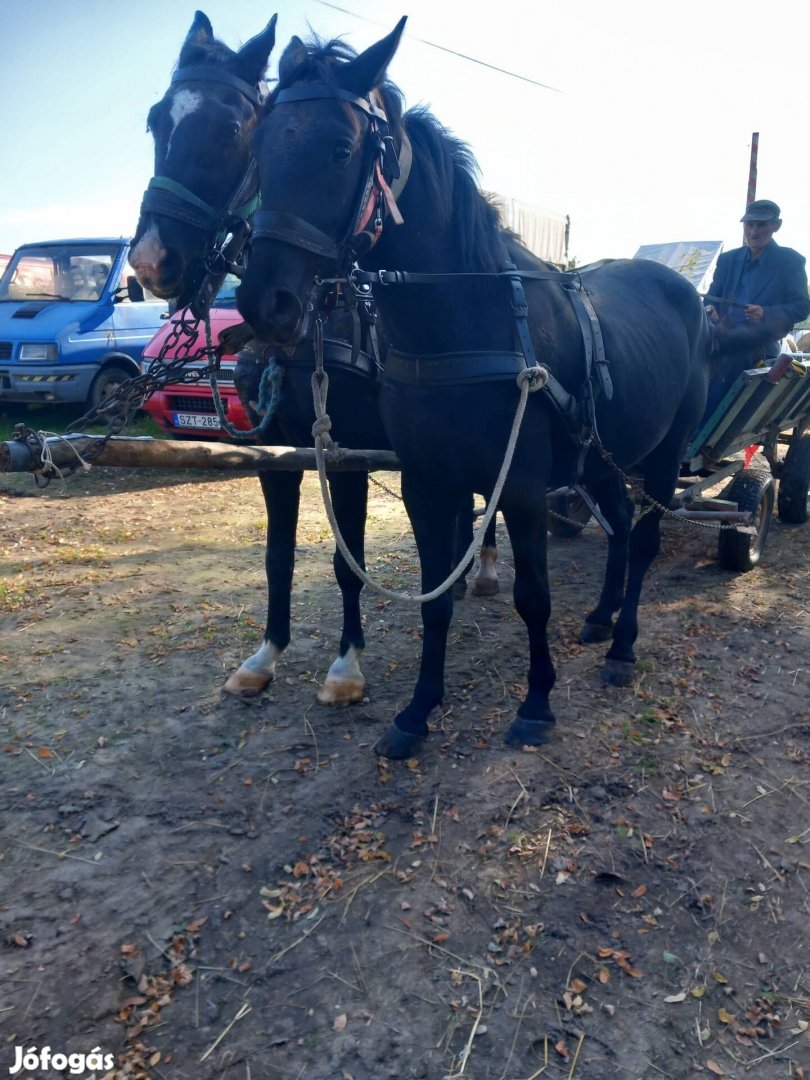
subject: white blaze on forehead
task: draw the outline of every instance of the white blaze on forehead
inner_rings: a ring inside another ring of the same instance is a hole
[[[181,89],[174,94],[170,111],[170,116],[172,120],[172,128],[167,145],[166,157],[170,155],[172,139],[179,125],[184,119],[199,109],[203,100],[202,92],[185,89]]]

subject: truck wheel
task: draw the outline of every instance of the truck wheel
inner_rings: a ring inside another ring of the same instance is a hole
[[[724,528],[719,535],[719,560],[722,567],[735,572],[746,572],[751,570],[759,563],[767,538],[773,514],[775,501],[775,491],[773,479],[768,470],[742,470],[733,480],[724,497],[737,503],[740,511],[747,511],[753,514],[753,533],[737,528]]]
[[[547,497],[547,508],[549,512],[547,520],[547,528],[549,533],[558,538],[572,538],[579,535],[591,517],[591,511],[580,495],[576,492],[566,493]]]
[[[778,492],[778,514],[781,521],[790,524],[805,524],[810,516],[809,498],[810,494],[810,434],[806,433],[797,438],[792,439],[782,467]]]
[[[107,397],[120,387],[125,382],[131,378],[130,372],[122,366],[112,363],[104,367],[96,376],[91,386],[87,401],[88,408],[96,408]]]

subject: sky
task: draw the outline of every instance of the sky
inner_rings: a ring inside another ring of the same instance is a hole
[[[570,253],[581,264],[604,257],[631,257],[642,244],[676,241],[722,241],[727,249],[741,244],[753,131],[759,133],[757,196],[780,203],[784,222],[778,241],[810,255],[810,150],[804,51],[810,28],[810,6],[779,0],[764,5],[743,0],[577,0],[503,0],[491,6],[465,0],[336,0],[337,7],[317,0],[200,0],[216,36],[235,49],[261,30],[278,11],[277,42],[268,70],[271,75],[290,36],[342,37],[360,51],[377,41],[407,14],[406,32],[389,72],[410,105],[427,105],[443,124],[469,144],[480,165],[482,188],[571,218]],[[153,170],[152,140],[144,128],[148,111],[165,91],[196,6],[183,0],[27,0],[0,0],[4,44],[0,80],[0,252],[9,253],[24,242],[82,236],[132,235],[141,197]]]

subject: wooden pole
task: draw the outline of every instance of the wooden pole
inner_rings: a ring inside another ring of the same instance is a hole
[[[746,209],[756,198],[757,176],[757,165],[759,133],[754,131],[751,138],[749,173],[746,201]]]
[[[189,469],[251,472],[269,470],[293,471],[304,470],[311,471],[317,468],[314,448],[298,448],[282,446],[237,445],[200,441],[175,441],[115,436],[107,441],[99,451],[103,437],[78,434],[46,438],[46,442],[51,459],[58,468],[68,468],[79,463],[77,453],[88,458],[92,465],[152,469]],[[399,461],[392,451],[340,449],[324,452],[327,471],[400,471]],[[33,472],[42,468],[41,454],[33,441],[13,440],[0,443],[0,472]]]

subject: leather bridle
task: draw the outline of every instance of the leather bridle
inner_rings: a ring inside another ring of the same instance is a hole
[[[337,274],[347,276],[355,260],[375,244],[381,233],[385,217],[389,216],[399,225],[403,220],[395,200],[405,186],[410,168],[411,147],[404,133],[398,156],[388,120],[381,102],[370,97],[363,97],[321,82],[279,90],[270,100],[269,107],[273,109],[281,105],[319,99],[332,99],[344,101],[368,117],[369,159],[364,179],[342,237],[336,240],[303,218],[277,210],[261,209],[254,216],[252,234],[254,240],[267,239],[276,240],[321,256],[333,262]]]

